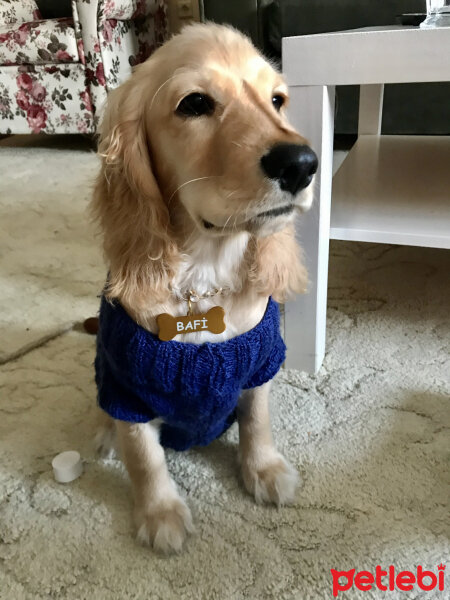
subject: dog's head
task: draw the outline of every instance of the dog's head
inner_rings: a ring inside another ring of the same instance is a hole
[[[246,37],[230,27],[197,24],[186,28],[154,53],[147,62],[139,66],[129,80],[110,95],[101,133],[100,153],[103,157],[103,171],[101,200],[97,204],[107,238],[109,225],[115,214],[116,230],[110,246],[117,245],[121,230],[124,243],[127,236],[152,238],[145,251],[152,258],[156,254],[168,258],[174,251],[172,230],[188,219],[206,236],[221,236],[244,230],[258,236],[264,236],[284,228],[293,218],[296,211],[309,209],[312,201],[311,183],[317,168],[317,158],[304,139],[289,125],[285,113],[288,100],[288,91],[282,77],[258,52]],[[130,247],[121,248],[132,259]],[[133,231],[125,231],[131,218]]]

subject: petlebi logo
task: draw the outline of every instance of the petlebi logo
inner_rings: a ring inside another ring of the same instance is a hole
[[[333,596],[337,597],[339,593],[355,588],[361,591],[369,591],[373,589],[377,589],[383,592],[398,590],[402,591],[419,590],[428,592],[433,590],[443,592],[445,584],[445,564],[438,564],[436,571],[426,570],[419,565],[414,572],[405,570],[397,572],[395,567],[391,565],[384,571],[381,566],[377,565],[374,573],[367,571],[362,571],[358,572],[354,569],[347,571],[339,571],[331,568],[332,582],[332,588]]]

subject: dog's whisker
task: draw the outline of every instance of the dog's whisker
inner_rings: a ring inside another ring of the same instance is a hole
[[[244,210],[244,221],[247,221],[247,219],[250,209],[251,208],[247,206]]]
[[[236,214],[236,210],[233,214],[232,212],[223,226],[222,225],[222,230],[224,230],[227,226],[232,217]]]
[[[180,189],[189,184],[197,181],[218,177],[220,177],[216,175],[212,175],[214,176],[206,176],[192,179],[181,184],[171,195],[168,201],[169,202],[171,201],[174,196]]]
[[[245,140],[240,140],[240,142],[232,141],[231,143],[241,148],[255,149],[256,150],[257,148],[255,144],[250,143],[243,141]],[[245,121],[243,122],[249,125],[251,124]]]
[[[237,229],[237,220],[240,213],[240,209],[238,208],[233,212],[232,212],[228,218],[223,226],[221,227],[222,231],[224,231],[231,219],[234,217],[234,221],[232,226],[231,229],[233,232],[233,229]],[[245,216],[247,214],[247,210],[245,210],[244,212]],[[231,193],[235,193],[239,190],[235,190]]]
[[[226,229],[228,224],[233,217],[235,218],[231,227],[231,231],[237,231],[237,222],[240,212],[239,207],[238,209],[230,214],[225,223],[221,227],[222,232]],[[244,223],[249,212],[249,208],[244,209]],[[230,193],[230,194],[226,196],[227,198],[231,195],[237,192],[239,190],[235,190]]]
[[[154,101],[157,95],[166,84],[170,81],[181,74],[177,73],[170,77],[160,85],[154,94],[150,103],[149,110],[150,111],[151,111]]]
[[[238,213],[236,210],[235,215],[235,217],[234,222],[232,227],[232,231],[235,230],[237,231],[237,223]]]
[[[183,244],[184,249],[185,248],[189,248],[189,245],[191,241],[194,237],[198,235],[196,228],[193,228],[187,239]]]

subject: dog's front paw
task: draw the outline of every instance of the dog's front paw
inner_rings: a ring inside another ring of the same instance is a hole
[[[241,471],[244,483],[248,492],[254,496],[257,503],[273,503],[279,506],[294,503],[296,492],[300,482],[300,478],[297,472],[278,451],[272,448],[270,452],[256,453],[241,458]]]
[[[136,509],[137,538],[139,542],[152,547],[157,551],[167,554],[181,551],[184,542],[188,533],[192,533],[194,530],[191,513],[188,507],[181,498],[175,498],[170,500],[162,501],[152,506],[142,509]]]

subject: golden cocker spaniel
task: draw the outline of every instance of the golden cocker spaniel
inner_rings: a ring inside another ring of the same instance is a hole
[[[282,76],[268,63],[245,36],[230,27],[211,24],[197,24],[186,27],[136,69],[130,79],[110,94],[101,129],[99,151],[103,162],[94,193],[93,208],[101,227],[109,273],[105,297],[119,304],[139,327],[157,335],[159,314],[185,315],[189,304],[196,314],[203,314],[214,306],[224,307],[226,330],[219,334],[201,330],[177,335],[174,340],[186,343],[225,342],[254,329],[264,317],[269,297],[282,302],[288,293],[304,293],[308,281],[294,233],[294,216],[310,208],[317,158],[305,139],[289,125],[285,112],[289,94]],[[169,475],[160,438],[163,417],[139,423],[113,418],[104,414],[97,439],[99,447],[106,453],[115,434],[130,476],[134,494],[138,538],[164,552],[179,551],[187,534],[193,529],[190,511]],[[276,449],[271,433],[268,404],[270,381],[241,393],[237,406],[240,469],[245,487],[259,502],[292,503],[298,481],[297,472]]]

